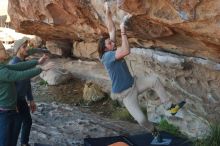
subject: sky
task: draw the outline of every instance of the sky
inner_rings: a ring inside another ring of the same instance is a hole
[[[7,13],[8,4],[8,0],[0,0],[0,15],[6,15]]]

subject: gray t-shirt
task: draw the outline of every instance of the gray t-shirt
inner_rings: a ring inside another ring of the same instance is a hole
[[[124,59],[116,60],[115,55],[116,51],[107,51],[109,52],[105,52],[101,59],[101,61],[104,65],[106,69],[107,70],[112,82],[112,92],[115,93],[119,93],[127,89],[133,85],[134,81],[134,80],[130,73],[127,65],[125,60]]]

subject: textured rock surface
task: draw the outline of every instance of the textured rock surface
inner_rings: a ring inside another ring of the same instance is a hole
[[[56,68],[46,71],[42,72],[40,75],[41,78],[49,84],[47,85],[58,85],[66,82],[72,78],[72,77],[71,73],[64,69],[60,68]]]
[[[219,76],[220,65],[210,61],[199,58],[196,58],[176,55],[153,50],[149,49],[133,48],[131,54],[126,59],[132,74],[136,76],[146,76],[150,74],[154,74],[158,76],[166,89],[173,102],[178,102],[181,100],[186,99],[187,104],[181,112],[183,116],[182,118],[171,117],[167,116],[161,107],[158,96],[151,90],[149,90],[144,94],[140,96],[140,101],[141,105],[147,108],[149,121],[158,122],[162,119],[167,119],[171,123],[179,127],[182,132],[194,137],[201,137],[205,134],[207,134],[209,122],[219,122],[220,113],[218,108],[220,104],[220,93],[218,89],[220,89],[220,74]],[[100,85],[106,92],[110,92],[110,80],[102,65],[96,62],[76,61],[66,61],[64,64],[64,68],[68,70],[76,77],[91,80]]]
[[[68,105],[63,104],[51,103],[50,104],[46,103],[39,103],[37,112],[32,115],[33,121],[32,129],[30,139],[31,139],[30,143],[40,143],[49,144],[55,146],[83,146],[83,138],[94,137],[116,136],[125,132],[134,134],[135,132],[139,131],[139,132],[143,131],[137,124],[133,124],[126,122],[119,121],[115,121],[108,119],[106,119],[91,113],[88,109],[81,109],[77,107],[72,107]]]
[[[176,1],[170,0],[156,0],[152,1],[144,0],[116,0],[110,0],[114,20],[117,24],[117,29],[122,18],[127,12],[133,15],[130,22],[129,29],[129,38],[135,38],[134,44],[135,46],[144,47],[148,46],[159,47],[167,51],[190,56],[195,56],[212,59],[218,62],[220,61],[220,46],[220,33],[219,24],[220,2],[217,0],[202,0],[180,0]],[[35,34],[47,40],[50,39],[77,41],[82,41],[90,42],[95,41],[99,38],[99,34],[107,31],[104,24],[104,18],[103,1],[91,0],[82,0],[78,1],[64,0],[43,0],[45,1],[38,0],[34,1],[28,0],[24,2],[23,0],[9,0],[9,14],[13,23],[15,28],[21,32]]]
[[[5,23],[7,19],[7,15],[2,15],[2,11],[1,13],[0,20],[0,26],[3,27],[5,26]]]
[[[94,102],[99,101],[104,98],[105,98],[105,94],[98,85],[93,83],[90,81],[86,82],[86,83],[83,90],[83,99],[88,102]]]
[[[83,42],[75,42],[73,48],[72,52],[74,56],[84,58],[96,59],[100,58],[98,56],[97,47],[98,47],[96,42],[91,42],[93,43],[87,42],[89,43]]]
[[[29,44],[30,46],[34,48],[38,48],[42,46],[43,42],[41,38],[36,36],[34,36],[34,37],[30,39]]]
[[[66,41],[59,41],[55,40],[57,41],[48,41],[46,42],[46,46],[51,53],[54,54],[62,56],[65,56],[66,57],[71,55],[71,51],[72,45],[70,42]]]
[[[158,97],[155,93],[151,91],[147,92],[141,100],[142,104],[147,107],[148,111],[148,117],[151,121],[158,122],[163,118],[167,119],[168,121],[181,128],[181,130],[191,136],[196,137],[200,137],[207,133],[208,125],[209,122],[219,122],[220,112],[216,109],[220,104],[220,93],[218,89],[220,89],[220,85],[219,83],[220,79],[219,70],[220,70],[219,65],[209,61],[198,58],[186,57],[182,56],[182,57],[175,55],[158,51],[136,48],[132,50],[132,54],[127,58],[127,63],[129,64],[131,72],[137,76],[146,76],[149,74],[156,74],[160,79],[165,87],[168,94],[172,99],[173,102],[178,102],[181,100],[186,99],[187,104],[186,105],[182,112],[183,114],[183,118],[167,117],[162,109],[159,105]]]
[[[77,61],[62,61],[64,65],[64,69],[65,69],[71,72],[74,76],[75,77],[80,78],[85,80],[89,80],[101,86],[99,87],[102,87],[102,90],[106,92],[110,93],[111,89],[111,87],[110,78],[109,78],[107,73],[104,69],[103,65],[98,62],[92,61],[94,62],[83,61],[79,60]]]

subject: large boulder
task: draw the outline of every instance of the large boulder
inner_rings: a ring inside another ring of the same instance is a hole
[[[83,92],[83,99],[88,102],[95,102],[100,100],[104,98],[105,96],[105,94],[98,85],[91,82],[92,81],[87,81],[84,87]]]
[[[220,102],[220,80],[220,64],[214,62],[209,60],[194,57],[180,56],[174,54],[157,51],[151,49],[137,48],[133,48],[130,55],[126,58],[131,74],[144,79],[148,75],[154,74],[159,77],[173,103],[176,103],[182,100],[186,99],[186,104],[181,112],[181,117],[177,117],[167,116],[167,115],[162,107],[158,97],[153,90],[148,90],[143,94],[139,96],[140,102],[143,107],[147,109],[148,113],[148,119],[153,122],[158,123],[163,119],[165,119],[171,123],[179,127],[182,132],[193,137],[202,137],[208,133],[210,123],[219,123],[220,112],[219,108]],[[97,62],[77,61],[71,61],[64,64],[64,68],[71,72],[76,77],[82,78],[86,80],[91,80],[100,86],[106,92],[110,93],[111,89],[111,84],[110,79],[104,68],[104,66]]]
[[[75,42],[74,44],[73,51],[72,51],[74,56],[84,58],[94,59],[98,59],[99,58],[97,48],[98,46],[96,42],[90,42],[92,43],[88,42],[87,43],[85,42]]]
[[[64,83],[68,81],[72,78],[72,74],[68,71],[67,70],[62,68],[59,64],[60,63],[55,61],[55,60],[51,61],[55,64],[56,64],[56,67],[51,69],[47,71],[43,71],[40,75],[41,78],[49,84],[47,85],[58,85]],[[44,64],[45,66],[48,62]]]
[[[220,64],[213,62],[212,61],[194,57],[179,56],[177,55],[149,49],[139,48],[133,48],[130,54],[126,59],[131,72],[133,75],[144,78],[146,76],[153,74],[157,75],[160,79],[165,88],[168,95],[172,100],[174,104],[182,100],[186,100],[186,104],[187,103],[181,112],[183,116],[177,117],[167,116],[160,104],[158,96],[151,90],[140,96],[141,104],[147,108],[148,114],[148,119],[153,122],[159,123],[161,119],[165,119],[172,123],[180,128],[182,132],[193,137],[202,137],[208,133],[209,125],[211,123],[220,123],[220,113],[218,107],[220,104],[220,93],[218,89],[220,89],[220,77],[219,72],[220,68]]]
[[[29,41],[29,45],[34,48],[38,48],[42,46],[43,44],[43,42],[41,38],[37,36],[32,37]]]
[[[66,57],[71,56],[72,44],[70,42],[66,41],[47,41],[46,44],[47,49],[53,54],[54,54]]]
[[[211,59],[220,62],[220,46],[220,32],[219,25],[220,1],[216,0],[209,1],[187,0],[183,1],[163,0],[155,0],[151,1],[147,0],[116,0],[109,0],[113,15],[113,19],[116,23],[117,32],[119,29],[119,24],[123,16],[129,13],[133,15],[131,18],[128,28],[129,29],[128,36],[131,40],[136,47],[147,47],[145,46],[159,47],[163,50],[179,54],[190,56],[194,56]],[[28,33],[37,35],[47,40],[61,40],[93,42],[96,42],[102,33],[106,33],[107,29],[105,26],[103,1],[91,0],[69,1],[71,0],[43,0],[45,1],[37,0],[33,1],[31,0],[9,0],[9,13],[12,23],[17,30],[24,33]]]

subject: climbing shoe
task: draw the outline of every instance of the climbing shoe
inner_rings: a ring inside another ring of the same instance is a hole
[[[182,101],[178,104],[172,104],[170,108],[168,108],[168,112],[172,115],[174,115],[172,116],[176,115],[177,112],[184,106],[186,102],[184,101]]]

